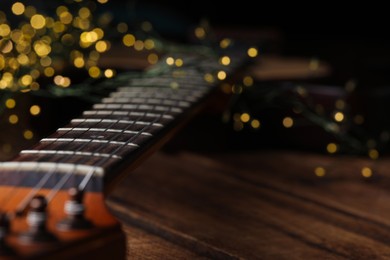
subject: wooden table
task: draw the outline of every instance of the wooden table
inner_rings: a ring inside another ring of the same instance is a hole
[[[160,151],[147,160],[127,178],[109,198],[108,203],[123,224],[128,237],[129,259],[385,259],[390,258],[390,202],[390,174],[388,170],[390,162],[386,157],[373,162],[365,158],[345,156],[333,156],[284,150],[228,151],[207,152],[207,144],[204,151],[186,149],[169,152]],[[362,167],[370,167],[374,170],[371,178],[362,177],[361,172]],[[314,168],[322,165],[327,171],[324,177],[317,177],[314,173]]]

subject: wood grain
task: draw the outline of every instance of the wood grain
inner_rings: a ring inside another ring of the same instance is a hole
[[[132,252],[128,252],[130,259],[176,259],[195,259],[202,257],[209,259],[390,259],[390,248],[388,244],[390,237],[389,208],[388,201],[390,194],[385,188],[390,176],[385,170],[390,164],[384,159],[374,163],[363,158],[343,157],[332,157],[320,155],[278,151],[258,151],[243,153],[211,153],[198,154],[187,152],[171,155],[160,152],[152,157],[130,175],[111,196],[109,203],[118,217],[128,228],[137,230],[134,234],[128,233],[131,241],[141,241],[142,246],[133,246]],[[360,175],[361,167],[369,165],[375,169],[373,178],[367,179]],[[323,178],[315,177],[313,169],[321,164],[329,170]]]

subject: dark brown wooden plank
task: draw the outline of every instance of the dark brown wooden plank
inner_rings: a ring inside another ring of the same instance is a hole
[[[237,178],[241,173],[230,160],[228,154],[222,164],[215,158],[190,154],[182,154],[174,156],[158,154],[133,173],[113,196],[113,201],[127,205],[129,209],[125,214],[128,222],[147,230],[154,230],[156,234],[167,239],[169,232],[182,234],[183,238],[179,239],[180,235],[172,240],[176,243],[183,243],[184,238],[190,238],[215,250],[223,252],[232,257],[255,258],[344,258],[381,258],[390,256],[390,249],[387,245],[390,231],[387,225],[355,214],[354,208],[349,212],[350,205],[340,203],[341,209],[327,202],[338,202],[325,197],[325,202],[317,203],[316,197],[319,189],[325,194],[327,188],[332,187],[331,183],[322,187],[318,185],[311,190],[305,187],[310,185],[299,179],[295,182],[286,180],[279,187],[277,180],[271,181],[273,173],[261,168],[261,159],[257,161],[258,167],[252,167],[254,176],[259,175],[255,182]],[[338,196],[341,200],[357,194],[344,189]],[[274,163],[281,164],[280,158],[274,153]],[[284,169],[290,169],[294,165],[284,164]],[[247,154],[237,154],[233,156],[245,157]],[[242,167],[242,172],[249,170]],[[270,184],[276,184],[275,188]]]

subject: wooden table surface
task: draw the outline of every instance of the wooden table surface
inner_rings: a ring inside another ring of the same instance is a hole
[[[142,164],[139,168],[132,172],[110,197],[108,203],[122,222],[128,237],[129,259],[390,259],[390,188],[389,158],[383,158],[374,162],[364,158],[345,156],[332,156],[284,150],[267,150],[227,152],[215,152],[179,150],[175,153],[158,152]],[[324,166],[327,170],[325,176],[320,178],[313,173],[316,166]],[[366,178],[361,175],[361,169],[368,166],[374,170],[371,178]]]

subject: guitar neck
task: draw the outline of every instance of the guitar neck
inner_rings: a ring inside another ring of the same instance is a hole
[[[12,161],[0,163],[0,254],[28,257],[33,256],[50,255],[79,241],[84,241],[93,248],[90,237],[113,233],[116,221],[105,208],[103,196],[124,173],[128,172],[173,135],[178,128],[200,109],[202,104],[224,77],[217,75],[223,73],[229,77],[242,63],[245,56],[243,52],[234,52],[229,67],[219,63],[217,57],[207,58],[202,55],[191,54],[184,57],[180,55],[184,65],[180,67],[169,66],[164,59],[157,66],[161,70],[158,74],[153,70],[138,75],[124,73],[118,76],[121,80],[112,93],[79,117],[72,120],[68,123],[30,149],[24,150]],[[119,244],[120,236],[114,236],[108,243]],[[69,251],[63,250],[62,254],[69,256]],[[44,246],[35,247],[37,243]]]

